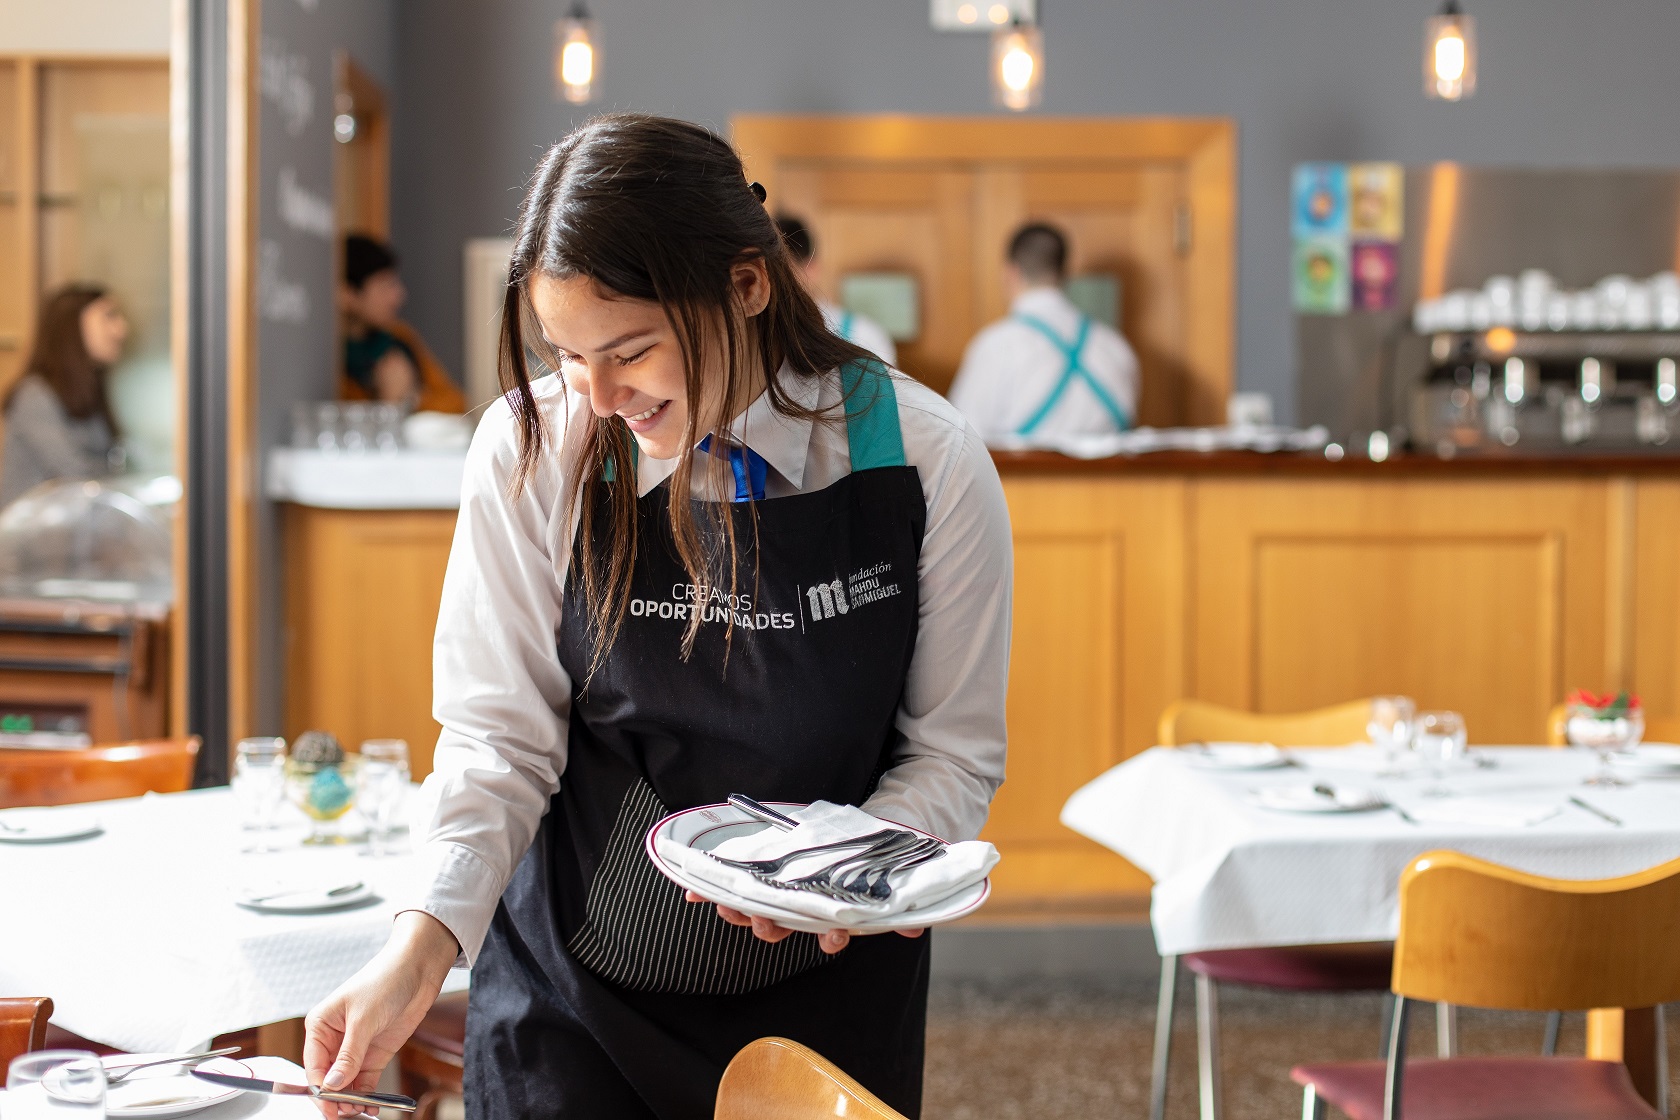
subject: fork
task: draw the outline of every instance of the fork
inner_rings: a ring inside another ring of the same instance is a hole
[[[908,839],[883,843],[874,850],[849,856],[803,877],[785,882],[777,881],[777,885],[790,889],[807,890],[848,901],[867,901],[869,896],[861,895],[843,885],[847,878],[869,873],[928,850],[928,845],[941,843],[910,833],[901,833]]]
[[[809,855],[829,851],[838,851],[853,847],[863,847],[867,852],[900,836],[915,836],[901,829],[884,829],[877,832],[849,839],[792,851],[775,858],[760,860],[735,860],[711,854],[712,858],[723,864],[761,876],[773,875],[794,861]]]
[[[140,1070],[163,1065],[179,1064],[185,1066],[191,1066],[210,1059],[238,1053],[242,1047],[236,1045],[206,1052],[168,1057],[127,1066],[120,1064],[106,1069],[106,1086],[119,1084]],[[113,1074],[113,1069],[122,1071]]]
[[[948,849],[942,842],[930,841],[928,847],[916,854],[909,855],[859,874],[848,883],[842,884],[844,890],[876,901],[884,901],[892,895],[890,876],[938,859],[944,856]]]

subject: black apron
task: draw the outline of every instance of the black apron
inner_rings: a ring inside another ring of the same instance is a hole
[[[473,973],[466,1046],[466,1106],[471,1120],[523,1118],[709,1120],[723,1067],[750,1040],[775,1034],[800,1041],[826,1056],[899,1111],[915,1118],[920,1106],[930,939],[890,934],[856,938],[838,956],[823,955],[813,934],[796,933],[773,946],[718,918],[714,905],[688,903],[643,854],[643,836],[666,813],[721,801],[734,791],[765,800],[862,804],[888,766],[900,738],[895,722],[916,639],[919,598],[917,569],[927,514],[918,472],[905,462],[892,383],[881,367],[858,364],[842,370],[852,473],[822,491],[729,506],[741,555],[736,590],[696,591],[678,560],[668,527],[669,486],[660,486],[638,501],[638,546],[628,616],[604,663],[589,677],[592,647],[579,579],[568,579],[558,653],[575,686],[565,773],[533,843],[508,885]],[[690,660],[681,660],[679,643],[691,611],[706,611]]]

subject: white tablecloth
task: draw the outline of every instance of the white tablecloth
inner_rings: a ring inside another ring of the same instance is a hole
[[[1502,747],[1484,750],[1496,766],[1390,779],[1351,766],[1372,748],[1294,750],[1295,767],[1236,773],[1196,768],[1183,752],[1156,747],[1110,770],[1075,793],[1062,810],[1062,823],[1127,858],[1155,879],[1151,915],[1157,947],[1164,955],[1228,948],[1390,939],[1398,932],[1398,876],[1411,859],[1431,849],[1452,849],[1539,874],[1584,879],[1622,875],[1680,856],[1680,780],[1651,780],[1613,789],[1579,785],[1597,762],[1587,751]],[[1409,824],[1391,810],[1319,815],[1276,812],[1248,804],[1249,790],[1302,783],[1375,789],[1404,809],[1431,803],[1424,790],[1445,789],[1459,795],[1559,804],[1561,812],[1536,825],[1516,828],[1485,824]],[[1568,802],[1572,794],[1624,821],[1619,828]]]
[[[225,788],[68,807],[55,812],[93,813],[105,829],[102,836],[49,845],[0,844],[0,888],[8,902],[0,921],[0,995],[52,997],[55,1023],[97,1042],[134,1052],[186,1050],[219,1034],[301,1016],[380,949],[400,908],[419,893],[418,861],[401,854],[375,859],[360,854],[358,846],[305,849],[298,843],[302,828],[284,835],[281,854],[243,854],[236,804]],[[329,883],[363,881],[381,897],[380,903],[326,915],[276,915],[251,912],[233,904],[242,886],[302,881]],[[445,990],[465,989],[465,972],[453,972]]]
[[[321,1116],[316,1106],[308,1097],[245,1093],[229,1102],[191,1114],[197,1120],[309,1120]],[[258,1078],[302,1085],[306,1080],[303,1070],[292,1062],[278,1057],[242,1057],[238,1060],[244,1061]],[[6,1117],[6,1093],[0,1089],[0,1120]]]

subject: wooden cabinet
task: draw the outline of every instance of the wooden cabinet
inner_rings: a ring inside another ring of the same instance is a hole
[[[368,738],[389,737],[407,740],[416,779],[427,774],[440,727],[431,719],[432,643],[456,515],[454,511],[347,511],[286,505],[284,560],[287,631],[286,733],[290,738],[311,727],[331,731],[351,750]]]

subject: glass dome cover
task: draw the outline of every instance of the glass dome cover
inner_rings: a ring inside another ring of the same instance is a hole
[[[0,512],[0,596],[15,598],[71,598],[122,601],[169,602],[172,597],[172,536],[167,514],[137,495],[132,480],[51,480],[26,492]]]

